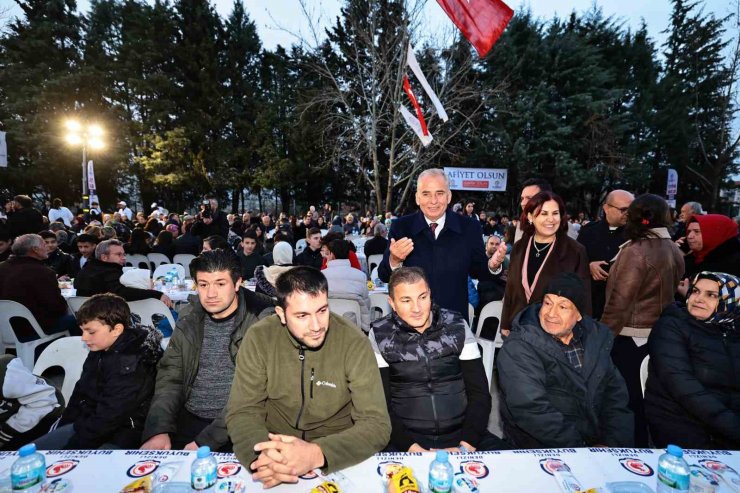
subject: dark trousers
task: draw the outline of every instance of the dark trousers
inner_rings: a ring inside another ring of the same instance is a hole
[[[195,440],[196,436],[207,426],[211,424],[213,420],[200,417],[183,408],[178,416],[177,425],[177,431],[171,435],[171,445],[173,450],[181,450],[189,443]],[[230,441],[229,443],[214,451],[225,452],[232,452],[233,446]],[[197,444],[200,445],[207,445],[205,444]]]
[[[614,342],[611,357],[613,362],[620,372],[625,381],[629,397],[628,407],[633,411],[635,422],[635,447],[649,448],[649,439],[643,401],[642,389],[640,379],[640,367],[643,360],[648,354],[648,344],[638,347],[631,337],[623,336],[616,336]]]

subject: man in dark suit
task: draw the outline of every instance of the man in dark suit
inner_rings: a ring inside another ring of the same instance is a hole
[[[626,241],[623,235],[623,229],[627,218],[626,211],[634,199],[634,195],[624,190],[615,190],[608,194],[603,205],[604,219],[589,223],[581,228],[577,239],[586,249],[592,281],[591,285],[593,318],[599,320],[605,307],[606,285],[610,263],[618,253],[620,245]]]
[[[477,219],[466,218],[447,209],[451,199],[448,179],[442,169],[428,169],[420,174],[417,181],[416,202],[421,211],[397,219],[392,228],[390,244],[378,269],[378,275],[383,282],[388,282],[392,271],[402,266],[420,266],[429,278],[433,300],[440,306],[458,312],[467,318],[468,313],[468,297],[467,282],[468,276],[482,280],[492,280],[501,273],[507,247],[502,243],[490,260],[485,254],[480,223]]]

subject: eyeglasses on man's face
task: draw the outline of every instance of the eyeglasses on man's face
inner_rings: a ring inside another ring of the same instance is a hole
[[[629,208],[630,207],[617,207],[611,204],[607,203],[606,205],[613,208],[617,210],[622,214],[626,214]]]

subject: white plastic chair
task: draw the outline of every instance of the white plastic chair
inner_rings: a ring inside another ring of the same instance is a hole
[[[468,304],[468,322],[471,326],[475,316],[475,309],[473,305],[469,303]]]
[[[190,273],[189,266],[192,260],[193,260],[197,257],[191,254],[176,254],[173,259],[173,263],[182,265],[185,270],[185,278],[191,278]]]
[[[375,255],[371,255],[367,258],[368,272],[371,274],[374,269],[378,267],[381,262],[383,258],[383,254],[373,254]],[[371,277],[371,279],[376,279],[373,277]]]
[[[9,348],[15,346],[17,355],[29,370],[33,369],[35,357],[35,349],[41,345],[54,340],[65,336],[69,336],[69,332],[65,331],[54,334],[46,334],[41,328],[32,313],[23,305],[14,301],[8,300],[0,300],[0,334],[5,352]],[[25,342],[20,342],[17,337],[11,325],[11,320],[14,319],[25,319],[35,332],[38,338]]]
[[[166,317],[174,333],[176,325],[175,321],[169,309],[161,300],[150,298],[150,299],[128,302],[129,307],[132,314],[137,314],[141,319],[141,324],[156,327],[153,318],[154,315],[161,315]],[[165,348],[170,338],[163,338],[162,347]]]
[[[328,229],[322,229],[320,230],[321,232],[321,237],[323,237],[327,235],[328,233]]]
[[[185,279],[185,269],[182,265],[175,263],[170,263],[166,264],[161,264],[156,267],[151,277],[156,280],[157,278],[166,276],[167,273],[173,268],[177,270],[178,275],[180,279]]]
[[[492,301],[486,304],[480,312],[475,333],[476,337],[480,337],[483,325],[486,319],[492,317],[496,318],[500,325],[503,307],[503,300],[498,300],[496,301]],[[497,325],[495,340],[494,340],[496,348],[500,348],[503,344],[503,340],[498,326]]]
[[[68,305],[73,314],[77,313],[81,307],[83,303],[89,299],[89,297],[77,296],[73,296],[66,299]]]
[[[133,254],[128,256],[127,254],[125,264],[127,266],[131,266],[136,268],[140,268],[151,269],[149,260],[146,256],[138,254]]]
[[[482,361],[488,382],[489,390],[491,386],[494,365],[495,349],[496,349],[494,341],[484,338],[476,337],[476,341],[482,350]]]
[[[163,264],[171,264],[172,262],[166,255],[159,253],[150,253],[146,256],[150,263],[150,270],[155,270],[159,266]]]
[[[307,243],[305,239],[298,239],[296,243],[295,251],[296,255],[298,255],[303,252],[307,245]]]
[[[650,357],[648,354],[641,363],[640,370],[640,378],[643,397],[645,396],[646,383],[648,376],[649,361]]]
[[[359,304],[357,301],[353,300],[338,298],[329,298],[329,303],[330,311],[345,318],[346,318],[356,325],[359,329],[361,326],[361,309]]]
[[[390,305],[388,301],[388,297],[387,293],[370,293],[369,295],[371,307],[371,317],[373,321],[377,319],[385,316],[391,313],[391,309]]]
[[[33,375],[42,376],[44,372],[53,367],[60,367],[64,372],[64,378],[62,383],[61,392],[66,403],[68,404],[76,383],[80,378],[84,362],[89,352],[88,348],[83,342],[81,336],[72,336],[61,338],[56,340],[46,347],[37,360],[33,368]]]

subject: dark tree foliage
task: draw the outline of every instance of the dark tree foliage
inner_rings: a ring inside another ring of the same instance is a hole
[[[89,154],[95,160],[98,190],[105,209],[121,198],[145,204],[161,199],[170,210],[183,210],[211,192],[234,210],[244,208],[246,195],[275,192],[283,209],[298,210],[327,201],[381,210],[413,205],[413,183],[420,170],[433,166],[498,167],[509,169],[508,193],[486,196],[488,210],[517,211],[520,183],[533,176],[545,176],[566,199],[571,212],[596,210],[605,193],[616,187],[663,194],[667,168],[679,171],[679,201],[698,200],[711,210],[724,210],[720,192],[737,169],[738,135],[734,122],[740,52],[735,31],[727,35],[733,18],[718,19],[703,12],[701,3],[676,0],[661,59],[644,25],[634,31],[596,9],[562,18],[536,19],[529,10],[519,10],[490,54],[481,60],[461,36],[442,43],[418,39],[418,0],[346,0],[340,14],[315,42],[266,51],[243,0],[234,0],[230,14],[221,19],[210,0],[91,0],[88,12],[79,14],[75,0],[17,0],[23,13],[8,24],[0,37],[0,129],[7,132],[9,167],[0,171],[0,194],[33,193],[40,197],[61,196],[68,204],[80,199],[80,148],[65,144],[63,121],[71,116],[106,128],[106,149]],[[399,104],[408,104],[401,88],[406,46],[412,40],[419,64],[450,114],[450,122],[442,123],[419,87],[415,87],[435,140],[423,148],[398,115]]]

